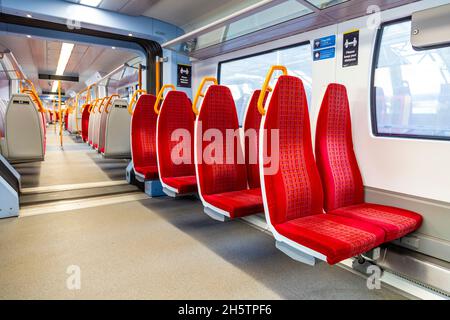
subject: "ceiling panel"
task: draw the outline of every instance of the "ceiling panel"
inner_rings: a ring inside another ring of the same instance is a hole
[[[60,41],[54,41],[38,38],[28,38],[24,35],[0,35],[0,52],[8,49],[12,51],[28,78],[34,83],[38,91],[51,91],[52,81],[38,79],[38,73],[55,74],[62,44]],[[118,66],[128,61],[137,56],[135,52],[99,46],[95,46],[76,43],[73,50],[65,71],[64,75],[79,75],[79,83],[67,82],[62,82],[63,91],[73,90],[77,92],[86,87],[86,81],[97,71],[104,74],[108,73]]]

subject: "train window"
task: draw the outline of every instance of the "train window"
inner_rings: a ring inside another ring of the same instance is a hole
[[[410,41],[411,27],[411,21],[403,21],[384,25],[381,31],[374,63],[375,68],[372,92],[372,108],[373,130],[375,135],[415,138],[450,140],[450,47],[444,47],[418,51],[413,48]]]
[[[219,64],[219,75],[220,83],[229,87],[232,93],[236,104],[239,122],[242,126],[246,107],[254,91],[261,88],[268,70],[271,65],[280,64],[287,67],[290,74],[300,77],[303,81],[307,95],[308,103],[310,104],[311,91],[312,85],[312,55],[309,43],[305,43],[292,47],[279,49],[233,60],[226,61]]]

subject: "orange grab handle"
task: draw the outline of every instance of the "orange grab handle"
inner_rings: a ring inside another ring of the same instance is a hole
[[[272,90],[269,86],[270,81],[275,71],[280,71],[284,74],[282,75],[288,75],[287,68],[284,66],[279,65],[275,65],[270,68],[270,69],[265,79],[258,101],[258,111],[262,114],[260,115],[265,115],[266,111],[264,106],[264,102],[266,94]]]
[[[133,105],[136,103],[137,99],[137,95],[140,94],[144,94],[148,93],[145,91],[147,90],[139,89],[135,91],[130,102],[128,106],[128,111],[132,116],[133,112]]]
[[[203,78],[200,84],[196,94],[194,100],[192,107],[194,114],[197,115],[199,114],[199,111],[197,107],[198,102],[200,98],[200,97],[204,97],[204,95],[202,92],[204,87],[206,83],[210,82],[214,84],[214,85],[218,85],[218,82],[216,78],[212,77],[207,77]]]
[[[156,102],[155,102],[154,106],[154,110],[157,115],[159,115],[160,111],[159,110],[159,105],[162,100],[164,100],[163,97],[164,93],[166,89],[170,89],[174,91],[176,91],[176,87],[174,85],[170,84],[165,84],[167,85],[163,85],[157,96]]]
[[[106,97],[100,99],[100,102],[97,109],[97,112],[101,113],[102,111],[102,107],[106,99],[108,99],[107,95]]]
[[[91,105],[90,103],[90,106],[88,110],[89,110],[89,113],[95,113],[95,111],[94,111],[96,106],[97,106],[98,101],[99,103],[99,99],[95,99]]]
[[[112,105],[112,101],[113,97],[117,97],[117,98],[121,97],[117,94],[112,94],[108,99],[105,105],[104,110],[107,113],[111,112],[109,111],[109,107]]]

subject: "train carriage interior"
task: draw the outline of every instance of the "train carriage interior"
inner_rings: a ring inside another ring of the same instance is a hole
[[[2,0],[0,16],[0,300],[82,299],[105,300],[450,300],[450,1],[446,0],[102,0]]]

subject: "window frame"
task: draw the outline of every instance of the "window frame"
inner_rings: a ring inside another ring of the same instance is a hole
[[[233,58],[225,60],[222,60],[218,62],[217,74],[217,79],[219,84],[221,84],[221,76],[222,64],[250,58],[266,54],[271,53],[282,50],[292,49],[293,48],[302,46],[309,45],[312,53],[311,42],[310,40],[305,40],[307,41],[304,41],[289,45],[263,51],[251,54],[240,56]],[[311,58],[312,60],[312,55]],[[267,71],[269,70],[268,68]]]
[[[382,40],[384,32],[384,28],[388,26],[398,24],[409,21],[412,21],[412,16],[405,17],[381,23],[377,32],[372,60],[370,90],[370,113],[372,133],[375,137],[396,138],[414,140],[423,140],[446,141],[450,141],[450,137],[410,134],[384,133],[380,133],[378,129],[376,97],[375,76],[376,71],[379,61]],[[450,45],[445,44],[430,48],[419,50],[415,48],[413,49],[417,51],[423,51],[447,47],[450,47]]]

